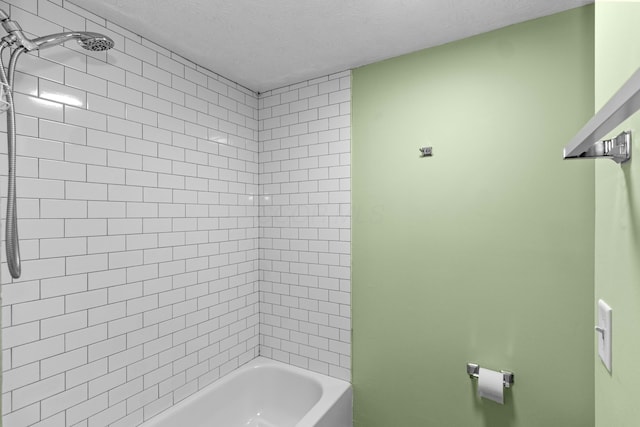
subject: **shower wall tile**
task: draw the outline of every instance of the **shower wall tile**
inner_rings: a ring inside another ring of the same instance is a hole
[[[37,426],[135,426],[258,355],[259,343],[258,98],[254,93],[116,25],[61,0],[14,0],[0,3],[32,36],[72,29],[103,32],[116,40],[116,47],[107,53],[89,53],[71,44],[20,57],[16,87],[18,135],[18,204],[23,262],[23,278],[11,281],[6,264],[2,264],[3,392],[4,425],[8,427]],[[6,145],[0,144],[0,175],[6,184]],[[1,188],[2,206],[6,206],[6,188]]]
[[[260,353],[265,356],[349,381],[351,364],[350,261],[350,97],[351,75],[348,71],[263,93],[259,96],[260,265]]]

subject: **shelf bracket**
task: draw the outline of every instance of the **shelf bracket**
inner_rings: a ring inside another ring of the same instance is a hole
[[[565,159],[598,158],[608,158],[619,164],[626,162],[631,158],[631,131],[624,131],[614,138],[606,140],[602,140],[595,143],[585,151],[571,156],[565,156]]]

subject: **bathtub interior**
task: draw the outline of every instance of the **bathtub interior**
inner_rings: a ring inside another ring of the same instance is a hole
[[[221,424],[214,422],[209,425],[225,425],[259,427],[294,427],[320,399],[322,392],[320,384],[308,378],[301,377],[287,370],[273,366],[256,366],[251,371],[243,372],[230,382],[229,396],[232,400],[231,405],[221,408],[219,414],[228,424],[223,424],[223,420],[217,421]]]

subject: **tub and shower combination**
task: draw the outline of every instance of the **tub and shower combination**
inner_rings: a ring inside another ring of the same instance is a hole
[[[264,358],[258,357],[250,362],[143,424],[144,427],[346,427],[352,426],[352,386],[347,382]],[[0,88],[5,100],[1,101],[7,111],[8,161],[8,194],[6,230],[7,260],[9,270],[13,278],[21,277],[21,269],[16,210],[16,132],[12,85],[17,61],[21,54],[60,45],[69,40],[76,40],[83,48],[93,52],[108,50],[114,46],[114,41],[103,34],[87,32],[73,32],[61,33],[30,39],[23,33],[19,24],[11,19],[8,14],[0,9],[0,23],[9,35],[0,40],[0,53],[6,48],[13,48],[7,70],[0,60]]]

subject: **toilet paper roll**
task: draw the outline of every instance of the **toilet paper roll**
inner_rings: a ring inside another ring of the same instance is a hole
[[[489,399],[501,404],[504,404],[504,396],[503,375],[502,373],[480,367],[479,369],[478,382],[478,393],[479,397]]]

